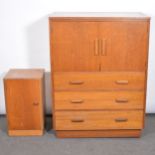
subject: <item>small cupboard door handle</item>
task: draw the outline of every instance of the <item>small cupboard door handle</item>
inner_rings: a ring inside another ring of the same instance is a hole
[[[116,117],[115,122],[127,122],[129,120],[126,118],[117,118]]]
[[[76,80],[78,81],[70,81],[69,84],[72,85],[80,85],[84,84],[84,81]]]
[[[76,123],[81,123],[85,121],[82,119],[72,119],[71,122]]]
[[[118,80],[117,79],[116,84],[125,85],[129,83],[129,81],[127,80]]]
[[[78,100],[71,100],[70,102],[74,104],[79,104],[84,102],[84,100],[80,99]]]
[[[33,102],[34,107],[35,106],[38,106],[40,104],[37,102]]]
[[[120,103],[126,103],[130,101],[127,99],[122,99],[124,98],[120,99],[116,99],[115,102]]]

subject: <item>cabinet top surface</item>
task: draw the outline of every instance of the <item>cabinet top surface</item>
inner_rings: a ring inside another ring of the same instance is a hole
[[[142,13],[136,12],[56,12],[52,14],[49,16],[53,18],[61,17],[59,18],[63,18],[78,17],[76,18],[80,17],[84,17],[85,18],[90,17],[90,18],[94,17],[99,18],[97,17],[104,18],[145,18],[143,19],[147,18],[151,18],[150,17]]]
[[[4,78],[5,79],[38,79],[42,78],[44,73],[44,69],[10,69]]]

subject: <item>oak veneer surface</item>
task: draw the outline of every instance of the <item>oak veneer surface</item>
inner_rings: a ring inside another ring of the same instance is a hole
[[[146,61],[148,46],[148,21],[133,21],[117,22],[119,21],[103,22],[92,22],[86,21],[82,22],[74,21],[71,22],[67,21],[60,21],[58,22],[54,21],[50,21],[52,30],[51,37],[51,50],[56,52],[51,53],[53,64],[53,70],[56,71],[118,71],[144,71],[147,67],[147,61]]]
[[[143,127],[143,120],[142,122],[143,116],[143,110],[131,111],[123,110],[125,111],[73,111],[75,112],[67,111],[56,111],[56,125],[55,129],[58,130],[89,130],[116,129],[142,129]]]
[[[10,69],[9,71],[4,78],[5,79],[38,79],[42,78],[44,73],[44,69]]]
[[[62,90],[82,90],[80,91],[85,90],[144,90],[145,84],[145,72],[54,72],[53,79],[54,77],[54,82],[53,82],[55,90],[59,91]]]
[[[148,56],[148,52],[150,17],[140,13],[75,13],[55,13],[49,17],[50,41],[52,78],[53,100],[53,123],[56,133],[60,137],[88,137],[92,133],[94,137],[102,136],[119,137],[131,136],[135,137],[140,136],[141,131],[144,126],[145,104],[146,97]],[[112,116],[119,117],[119,114],[124,114],[128,115],[129,122],[117,122],[113,121]],[[74,116],[76,116],[81,119],[83,117],[87,121],[71,122]],[[102,116],[106,116],[107,119],[101,120]],[[90,134],[82,131],[87,130]],[[100,130],[100,133],[95,132]]]
[[[141,135],[141,130],[137,129],[138,130],[133,129],[135,130],[128,129],[130,130],[124,129],[126,130],[70,130],[72,131],[66,130],[59,130],[56,132],[56,136],[60,138],[84,138],[82,137],[88,138],[93,137],[91,138],[98,137],[106,137],[108,138],[113,137],[111,138],[115,137],[117,138],[117,137],[121,138],[119,137],[129,137],[127,138],[132,137],[140,137]]]
[[[44,126],[43,109],[43,81],[44,75],[43,70],[35,69],[37,70],[10,70],[6,76],[5,75],[4,81],[5,95],[6,105],[8,124],[8,130],[9,130],[8,134],[11,135],[38,135],[38,131],[42,130],[43,131]],[[40,134],[43,133],[43,132],[40,132]],[[35,133],[36,130],[36,134]]]
[[[98,92],[94,91],[88,92],[82,91],[76,91],[68,92],[64,91],[58,92],[57,91],[54,93],[55,97],[55,109],[58,110],[115,110],[113,109],[118,110],[123,109],[121,110],[136,109],[144,109],[144,92],[140,91],[132,91],[134,92],[128,91],[120,91],[104,92],[100,91]]]

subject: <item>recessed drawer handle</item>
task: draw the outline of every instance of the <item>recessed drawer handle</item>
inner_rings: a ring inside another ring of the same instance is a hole
[[[126,118],[117,118],[116,117],[115,122],[127,122],[129,120]]]
[[[81,123],[85,121],[82,119],[72,119],[71,122],[76,123]]]
[[[70,81],[69,84],[74,85],[80,85],[84,84],[84,81]]]
[[[127,80],[118,80],[117,79],[116,84],[122,84],[123,85],[124,84],[128,84],[130,82]]]
[[[116,99],[115,102],[120,103],[126,103],[130,101],[127,99]]]
[[[84,102],[84,100],[80,99],[78,100],[71,100],[70,102],[75,104],[79,104]]]

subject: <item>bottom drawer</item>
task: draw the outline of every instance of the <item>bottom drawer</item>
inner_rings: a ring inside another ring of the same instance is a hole
[[[56,117],[55,124],[55,129],[58,130],[94,130],[113,129],[142,129],[143,127],[143,111],[141,110],[138,110],[134,111],[56,111],[55,114],[55,119]]]

